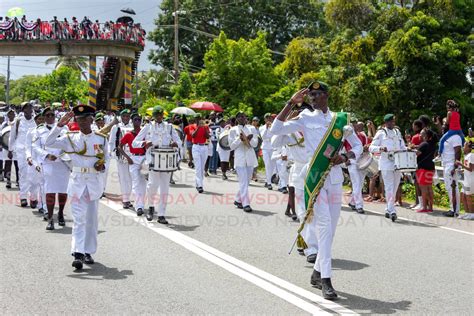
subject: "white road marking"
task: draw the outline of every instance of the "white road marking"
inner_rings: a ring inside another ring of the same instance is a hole
[[[168,228],[160,227],[155,227],[152,223],[145,222],[141,217],[137,217],[135,213],[123,209],[121,204],[109,200],[101,201],[101,203],[122,215],[131,219],[143,226],[178,244],[201,257],[242,278],[275,295],[295,306],[303,310],[312,314],[323,315],[330,315],[323,308],[342,315],[349,314],[353,315],[357,313],[331,301],[327,300],[315,294],[244,262],[183,234]],[[309,300],[317,305],[308,302],[299,297],[302,297]]]
[[[474,233],[469,232],[452,228],[436,224],[428,222],[420,221],[407,218],[403,217],[397,216],[398,218],[406,221],[423,224],[438,228],[465,234],[469,235],[474,236]],[[371,210],[366,209],[367,212],[376,213],[376,214],[385,215],[385,214],[386,213],[382,212]],[[348,204],[347,207],[349,207]]]

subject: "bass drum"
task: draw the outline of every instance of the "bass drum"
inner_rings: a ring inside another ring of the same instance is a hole
[[[1,144],[2,148],[8,151],[9,149],[9,140],[11,128],[11,126],[6,126],[1,132]]]
[[[219,139],[219,144],[221,148],[225,150],[229,150],[231,149],[229,143],[229,130],[226,130],[220,134]]]

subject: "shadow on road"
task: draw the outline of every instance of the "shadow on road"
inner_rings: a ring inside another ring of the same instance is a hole
[[[170,188],[193,188],[193,185],[178,183],[176,184],[170,184]]]
[[[89,280],[120,280],[125,279],[129,276],[134,274],[132,270],[123,270],[119,271],[118,268],[111,268],[104,265],[98,262],[94,262],[96,263],[92,265],[84,265],[84,269],[79,271],[75,271],[74,274],[66,275],[71,278]]]
[[[248,214],[252,215],[253,214],[262,216],[266,217],[268,216],[272,216],[278,213],[273,212],[257,210],[254,209],[253,211]]]
[[[397,313],[401,311],[408,311],[412,303],[411,301],[406,301],[406,300],[395,302],[388,302],[374,299],[366,298],[359,296],[343,292],[337,291],[337,287],[336,290],[339,295],[340,295],[340,299],[336,302],[361,314],[392,314]]]
[[[353,271],[360,270],[369,267],[371,267],[367,264],[355,261],[344,259],[332,259],[332,266],[333,270],[344,270]],[[304,266],[307,268],[313,269],[314,268],[314,264]]]
[[[193,231],[197,229],[201,225],[195,225],[185,226],[187,225],[174,224],[170,223],[170,225],[168,225],[169,228],[174,230],[177,231]]]
[[[201,194],[205,195],[209,195],[222,196],[225,194],[216,192],[209,191],[205,191]]]

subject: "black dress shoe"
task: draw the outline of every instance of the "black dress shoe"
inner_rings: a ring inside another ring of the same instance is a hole
[[[169,224],[165,217],[163,216],[158,216],[158,221],[157,221],[158,223],[166,225]]]
[[[292,215],[292,220],[296,222],[297,220],[299,222],[298,218],[296,214]]]
[[[46,214],[47,212],[44,208],[40,208],[39,210],[38,208],[38,212],[41,214]]]
[[[125,209],[129,209],[133,208],[133,206],[131,202],[129,201],[127,202],[123,202],[123,208]]]
[[[177,183],[172,179],[170,179],[170,184],[174,185]]]
[[[204,191],[202,187],[198,187],[197,189],[198,193],[203,193]]]
[[[448,211],[442,214],[445,216],[448,217],[454,217],[458,215],[453,211],[449,210],[451,211]]]
[[[66,225],[65,221],[64,216],[58,216],[58,225],[60,226],[64,226]]]
[[[91,255],[86,253],[84,259],[84,263],[89,264],[94,264],[95,262]]]
[[[243,211],[248,213],[253,211],[251,207],[248,205],[243,207]]]
[[[397,214],[395,213],[393,213],[390,215],[392,222],[396,222],[394,221],[397,220]]]
[[[318,271],[313,269],[313,273],[312,273],[310,281],[311,285],[319,289],[322,289],[322,284],[320,271],[319,273]]]
[[[308,263],[312,263],[314,264],[317,258],[317,253],[315,254],[311,254],[307,256],[307,261]]]
[[[21,203],[20,206],[23,207],[27,207],[28,205],[27,200],[25,199],[21,199]]]
[[[138,208],[136,212],[137,214],[137,216],[141,216],[145,213],[144,212],[142,208]]]
[[[45,212],[43,216],[43,221],[48,221],[49,219],[48,212]]]
[[[146,215],[146,217],[147,221],[151,221],[153,220],[154,208],[155,207],[149,207],[148,211]]]
[[[288,191],[286,187],[283,188],[282,187],[280,192],[284,194],[288,194]]]
[[[334,300],[338,297],[336,292],[331,283],[331,279],[329,278],[323,278],[322,280],[321,278],[322,289],[322,293],[324,298],[328,300]]]
[[[7,189],[11,189],[12,185],[11,187],[11,183],[7,183],[6,186]]]
[[[33,210],[34,209],[37,207],[38,203],[38,201],[34,201],[30,200],[30,206]]]
[[[46,228],[46,230],[53,230],[55,229],[53,220],[50,220],[47,225]]]
[[[235,201],[234,200],[234,204],[237,208],[242,209],[243,209],[243,207],[242,203]]]
[[[222,180],[228,180],[228,178],[225,174],[223,175],[222,176]]]
[[[385,214],[385,218],[390,218],[390,213],[386,212]]]
[[[357,210],[356,210],[358,214],[364,214],[365,212],[363,208],[357,208]]]
[[[302,248],[297,248],[297,251],[299,255],[304,256],[305,256],[304,251],[304,249]]]
[[[356,210],[356,206],[354,204],[348,203],[348,205],[354,212]]]
[[[72,266],[77,270],[79,270],[83,268],[84,256],[82,253],[74,253],[74,257],[75,257],[74,261],[72,262]]]

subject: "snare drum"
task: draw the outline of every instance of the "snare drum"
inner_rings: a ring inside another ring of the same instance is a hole
[[[416,153],[412,151],[401,151],[393,153],[395,169],[396,170],[403,172],[409,172],[416,171],[417,167],[417,160]]]
[[[178,170],[179,158],[179,151],[175,148],[153,148],[150,153],[151,153],[151,162],[149,165],[149,170],[157,172],[172,172]]]

